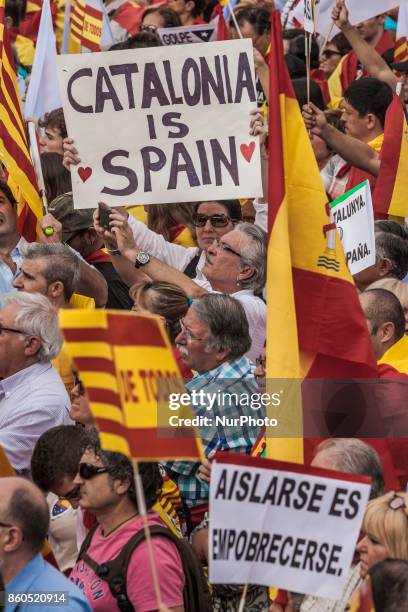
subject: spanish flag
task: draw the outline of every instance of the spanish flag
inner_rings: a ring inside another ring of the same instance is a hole
[[[395,379],[393,378],[403,379],[408,383],[408,336],[404,335],[400,340],[387,350],[379,361],[379,374],[380,378],[384,378]]]
[[[345,91],[354,80],[362,76],[369,76],[363,69],[359,75],[359,61],[356,52],[352,51],[343,57],[335,70],[328,80],[328,86],[331,100],[329,106],[332,108],[337,108],[342,100]],[[394,48],[394,42],[390,34],[385,30],[382,36],[374,49],[381,55],[390,48]]]
[[[60,310],[60,324],[65,340],[64,346],[75,364],[88,395],[93,413],[96,419],[103,448],[122,453],[133,459],[149,460],[172,459],[199,460],[202,456],[202,448],[193,428],[178,421],[178,417],[183,417],[182,407],[175,412],[169,410],[169,399],[173,392],[178,395],[186,392],[166,334],[158,318],[154,316],[112,311]],[[177,414],[177,424],[170,419]],[[184,417],[191,417],[191,411]]]
[[[373,202],[374,210],[377,216],[392,215],[402,217],[408,217],[408,201],[407,197],[408,189],[408,127],[404,107],[399,97],[395,94],[393,100],[387,111],[384,130],[384,140],[380,155],[381,163],[380,169],[373,195]]]
[[[0,161],[4,166],[10,186],[19,204],[19,228],[21,232],[28,241],[36,241],[37,231],[37,222],[42,216],[42,202],[38,192],[36,175],[29,152],[26,132],[21,107],[17,85],[13,55],[4,22],[4,14],[5,0],[0,0]]]
[[[355,286],[348,270],[339,237],[326,205],[326,197],[317,165],[284,60],[279,12],[272,13],[270,68],[269,161],[268,270],[267,293],[267,379],[294,380],[287,399],[283,398],[279,412],[279,434],[283,439],[268,439],[268,457],[301,462],[303,458],[301,437],[303,433],[300,382],[305,378],[361,378],[377,376],[377,368],[365,318],[360,306]]]

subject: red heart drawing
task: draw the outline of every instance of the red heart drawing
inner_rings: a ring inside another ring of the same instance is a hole
[[[255,149],[255,143],[253,140],[249,145],[243,144],[240,147],[241,154],[242,154],[245,160],[249,163],[251,160],[253,153]]]
[[[78,168],[78,173],[80,177],[83,182],[86,182],[90,176],[91,176],[93,171],[91,167],[82,167]]]

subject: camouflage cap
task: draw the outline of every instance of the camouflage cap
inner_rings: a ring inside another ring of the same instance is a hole
[[[79,232],[93,226],[93,209],[74,209],[72,192],[68,192],[56,197],[49,205],[49,211],[62,225],[62,237],[64,242],[68,242]]]

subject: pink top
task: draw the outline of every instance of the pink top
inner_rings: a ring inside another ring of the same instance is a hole
[[[181,560],[176,547],[171,541],[159,536],[154,536],[152,540],[163,604],[170,608],[183,605],[184,574]],[[136,612],[149,612],[158,608],[153,585],[146,541],[144,540],[135,550],[129,563],[126,586],[128,597]],[[98,578],[94,572],[82,559],[74,566],[69,578],[84,592],[93,610],[99,612],[111,612],[118,609],[116,602],[110,592],[108,583]],[[137,517],[105,538],[100,527],[97,528],[87,553],[96,563],[100,564],[111,560],[118,556],[122,548],[132,536],[143,527],[142,519]],[[166,526],[157,514],[149,514],[149,524]]]

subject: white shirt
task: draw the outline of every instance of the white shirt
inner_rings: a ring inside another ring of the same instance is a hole
[[[58,425],[74,425],[73,421],[69,418],[70,401],[64,385],[54,367],[49,363],[36,363],[16,373],[0,382],[0,444],[6,453],[11,464],[15,470],[30,470],[30,460],[36,442],[40,435],[51,428]]]
[[[267,311],[265,302],[260,298],[254,295],[253,290],[249,289],[244,289],[229,295],[238,300],[242,305],[245,311],[249,327],[249,334],[252,341],[250,350],[244,355],[249,359],[254,362],[260,355],[264,347],[266,339],[266,323]],[[194,279],[197,284],[210,292],[218,292],[213,290],[208,280],[202,281]]]

